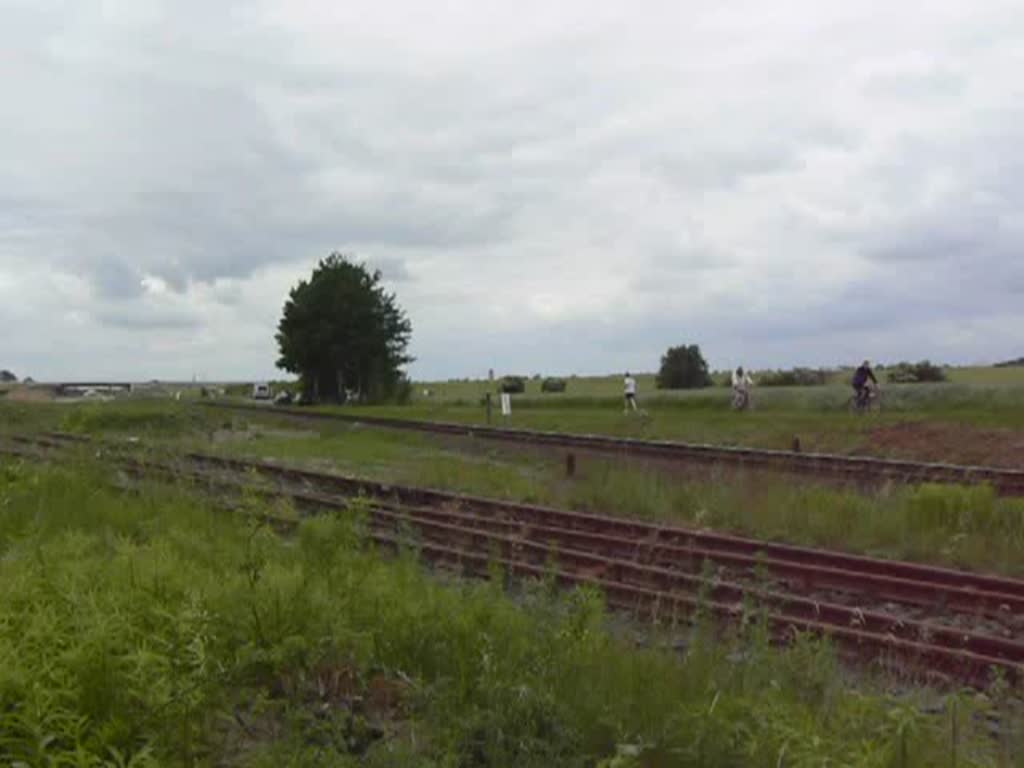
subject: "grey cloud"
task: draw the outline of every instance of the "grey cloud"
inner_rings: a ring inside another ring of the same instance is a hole
[[[645,258],[637,263],[638,269],[630,271],[628,279],[632,289],[643,295],[664,295],[668,290],[681,300],[693,293],[695,286],[706,287],[712,285],[716,277],[716,273],[736,268],[737,262],[734,256],[722,250],[706,246],[700,247],[662,242],[654,245],[644,252]]]
[[[197,329],[201,324],[200,318],[186,311],[140,306],[117,306],[95,312],[95,319],[102,325],[130,331],[179,330]]]
[[[90,270],[92,280],[101,298],[106,299],[130,299],[140,296],[144,290],[141,281],[141,276],[135,268],[122,262],[111,259],[107,260],[100,259]]]
[[[806,154],[821,149],[849,149],[856,141],[849,133],[834,125],[800,125],[801,116],[780,116],[777,123],[752,136],[738,130],[735,134],[701,136],[698,141],[691,142],[681,135],[678,147],[655,156],[652,160],[671,183],[687,187],[729,187],[752,177],[789,171],[799,168]],[[742,124],[745,115],[739,110],[721,118],[724,122]]]
[[[376,258],[371,258],[369,263],[371,267],[380,270],[385,280],[397,283],[406,283],[410,282],[414,279],[405,261],[399,258],[393,257],[378,257]]]
[[[954,259],[987,259],[992,257],[1005,258],[1014,245],[1001,225],[1000,216],[991,211],[974,211],[965,205],[931,213],[923,216],[910,216],[904,220],[898,220],[888,227],[882,227],[879,233],[869,233],[864,236],[861,251],[868,259],[883,262],[933,262]]]
[[[916,71],[904,71],[888,72],[871,76],[864,86],[866,94],[872,97],[879,97],[893,100],[903,104],[926,99],[938,100],[961,97],[968,86],[962,74],[957,71],[942,65],[928,68],[920,68]]]
[[[94,289],[85,296],[74,279],[48,312],[68,314],[66,327],[37,322],[39,345],[73,331],[82,316],[100,322],[102,340],[87,341],[126,359],[139,349],[135,330],[165,331],[212,368],[222,361],[270,372],[274,316],[292,280],[333,249],[351,252],[381,268],[413,316],[418,371],[453,375],[495,356],[512,368],[633,368],[656,356],[682,332],[731,357],[751,343],[801,363],[831,352],[840,339],[955,350],[948,327],[1021,319],[1024,113],[1011,75],[1023,24],[1005,5],[952,1],[920,23],[924,4],[788,7],[652,4],[642,15],[607,4],[565,2],[543,14],[458,3],[429,10],[367,3],[67,3],[7,0],[0,35],[0,64],[18,75],[0,80],[0,295],[30,305],[32,269],[84,278]],[[143,276],[161,277],[174,295],[155,303],[141,293]],[[450,334],[470,324],[478,347],[451,344]],[[882,9],[893,23],[878,29]]]

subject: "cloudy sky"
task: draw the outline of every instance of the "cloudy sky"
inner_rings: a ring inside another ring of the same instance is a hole
[[[34,377],[249,378],[274,373],[274,328],[288,289],[330,250],[351,252],[380,268],[414,323],[414,376],[433,379],[501,371],[566,373],[653,369],[669,344],[700,342],[713,365],[781,366],[922,357],[958,362],[992,361],[1024,353],[1024,2],[764,0],[467,2],[156,0],[0,0],[0,366]]]

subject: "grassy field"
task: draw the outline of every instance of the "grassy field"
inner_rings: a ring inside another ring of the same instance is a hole
[[[494,425],[522,428],[787,449],[797,436],[804,450],[888,456],[963,463],[1000,463],[1024,456],[1019,449],[1001,453],[995,445],[992,456],[976,455],[977,442],[991,436],[984,431],[1024,429],[1024,389],[993,389],[952,385],[906,385],[886,389],[884,412],[860,417],[849,414],[845,408],[846,390],[826,386],[812,390],[781,389],[755,393],[755,410],[737,414],[730,409],[728,395],[716,390],[694,392],[667,398],[640,399],[647,415],[624,414],[619,399],[549,399],[513,397],[511,417],[504,418],[495,406],[491,421]],[[486,408],[478,404],[422,403],[399,407],[345,408],[343,412],[476,424],[487,424]],[[877,439],[878,433],[908,425],[928,425],[947,432],[947,445],[891,445]]]
[[[566,393],[542,393],[540,388],[543,377],[536,375],[526,378],[526,391],[521,397],[550,399],[554,400],[570,398],[621,398],[623,373],[601,376],[577,376],[565,377],[568,384]],[[416,382],[413,393],[414,401],[477,403],[487,391],[495,392],[497,385],[484,379]],[[946,368],[950,383],[971,386],[994,387],[1016,387],[1024,389],[1024,366],[1000,368],[976,366]],[[690,396],[687,392],[657,390],[654,373],[633,372],[641,395],[649,398],[657,395],[660,399]],[[847,388],[853,371],[832,371],[827,382],[837,388]],[[715,380],[720,383],[725,380],[726,373],[715,373]],[[884,371],[878,371],[884,384]],[[754,371],[755,382],[759,375]]]
[[[785,651],[772,648],[755,613],[737,632],[726,636],[702,623],[664,635],[687,643],[684,655],[662,645],[659,631],[646,632],[647,649],[636,648],[621,624],[606,617],[599,596],[585,591],[562,597],[540,582],[508,598],[497,576],[486,584],[448,581],[425,572],[412,558],[383,559],[363,542],[358,512],[304,522],[295,536],[284,540],[248,517],[223,514],[186,489],[150,485],[127,497],[109,486],[105,471],[84,459],[52,468],[0,462],[0,585],[0,763],[13,765],[140,766],[589,766],[624,768],[667,766],[1011,766],[1022,748],[1019,710],[1007,693],[943,695],[904,687],[889,695],[868,677],[853,685],[826,646],[806,639]],[[988,732],[990,717],[1002,723],[995,736]]]
[[[754,388],[752,412],[735,413],[730,408],[731,392],[725,387],[670,392],[653,389],[653,375],[639,375],[639,402],[647,415],[624,414],[619,377],[570,378],[567,393],[541,394],[539,380],[529,380],[526,393],[512,395],[512,416],[503,418],[494,399],[491,423],[509,427],[787,449],[798,439],[803,450],[869,455],[968,464],[991,464],[1024,468],[1024,368],[950,368],[950,382],[938,384],[883,384],[882,413],[856,417],[847,411],[851,390],[844,382],[815,387],[788,387]],[[411,405],[367,408],[345,407],[344,412],[478,424],[487,423],[487,412],[481,400],[491,385],[483,381],[418,384]]]

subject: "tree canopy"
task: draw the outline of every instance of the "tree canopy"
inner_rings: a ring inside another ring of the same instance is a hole
[[[711,385],[711,379],[706,361],[703,357],[698,345],[681,345],[667,349],[661,360],[661,364],[657,378],[657,387],[663,389],[683,389],[705,387]]]
[[[412,330],[411,323],[397,303],[395,294],[387,292],[381,284],[382,275],[346,255],[335,252],[319,262],[309,280],[302,280],[290,291],[276,335],[280,353],[277,367],[300,375],[304,392],[315,399],[344,401],[350,392],[367,401],[378,401],[398,397],[409,386],[401,367],[413,360],[406,353]]]

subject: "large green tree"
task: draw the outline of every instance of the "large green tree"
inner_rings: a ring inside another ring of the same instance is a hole
[[[408,385],[402,367],[413,360],[406,353],[412,330],[410,321],[397,303],[395,294],[387,292],[381,284],[382,275],[346,255],[333,253],[318,263],[309,280],[302,280],[290,291],[276,335],[280,353],[277,367],[300,375],[305,393],[314,399],[344,401],[347,392],[354,392],[367,401],[378,401],[395,397]]]
[[[657,377],[657,387],[664,389],[684,389],[705,387],[711,384],[711,379],[706,362],[698,345],[682,345],[668,349],[661,359],[661,364]]]

